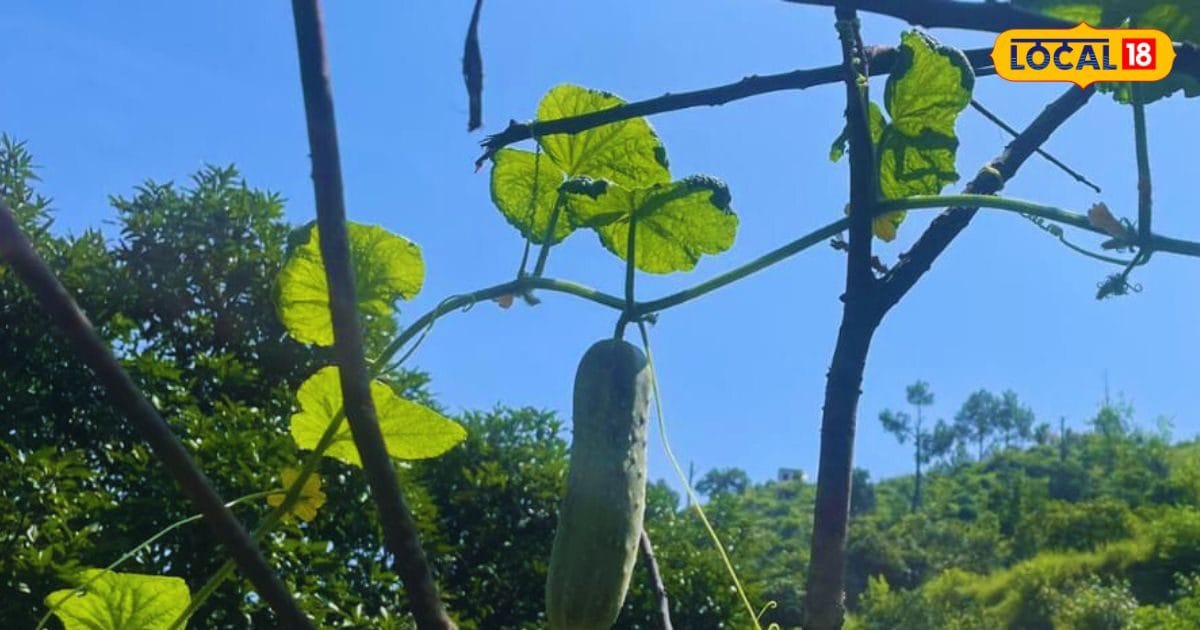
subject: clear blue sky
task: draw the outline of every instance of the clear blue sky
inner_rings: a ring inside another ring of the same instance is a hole
[[[106,200],[146,180],[182,180],[205,163],[237,163],[251,184],[283,193],[293,222],[311,219],[313,205],[289,3],[49,3],[26,0],[0,5],[0,66],[6,71],[0,130],[30,141],[64,232],[105,225],[114,216]],[[1197,326],[1199,261],[1161,254],[1135,276],[1144,293],[1097,303],[1094,290],[1111,268],[1071,253],[1015,214],[983,212],[880,328],[872,348],[862,396],[856,462],[878,476],[907,472],[912,458],[880,430],[876,417],[882,407],[903,405],[904,386],[919,377],[930,382],[937,396],[934,414],[949,418],[971,390],[1014,388],[1044,420],[1082,425],[1102,399],[1104,377],[1133,404],[1144,427],[1160,415],[1173,418],[1176,437],[1192,437],[1200,427],[1200,333]],[[425,290],[402,314],[409,321],[447,296],[505,280],[515,270],[522,242],[489,203],[487,171],[472,173],[480,133],[466,134],[466,101],[459,64],[470,1],[326,3],[335,92],[350,215],[406,235],[422,245],[429,274]],[[686,467],[738,466],[765,480],[781,465],[816,471],[822,390],[838,321],[844,256],[822,245],[738,284],[663,315],[653,334],[673,444]],[[839,58],[830,10],[769,1],[674,0],[573,3],[541,1],[485,4],[481,34],[485,59],[484,133],[499,131],[509,118],[529,119],[542,92],[563,81],[609,90],[630,100],[716,85],[742,77],[834,63]],[[681,276],[641,278],[642,296],[656,296],[731,268],[842,214],[847,166],[827,161],[828,144],[841,128],[842,88],[829,86],[655,117],[652,122],[668,147],[674,174],[713,173],[728,182],[742,223],[734,248]],[[453,410],[527,404],[569,412],[573,368],[588,345],[612,332],[613,312],[561,296],[547,294],[541,307],[501,310],[488,303],[442,320],[414,358],[432,373],[439,398]],[[1005,193],[1081,210],[1101,198],[1120,216],[1136,216],[1131,111],[1099,96],[1047,146],[1056,155],[1104,187],[1101,197],[1034,157]],[[1149,108],[1157,230],[1200,239],[1196,192],[1197,103],[1176,97]],[[622,264],[581,231],[552,255],[549,273],[619,293]],[[985,79],[979,81],[975,96],[1016,126],[1022,126],[1064,87]],[[1003,147],[1007,137],[968,109],[960,121],[959,170],[966,180]],[[926,210],[902,225],[899,239],[876,249],[889,262],[908,247],[934,214]],[[864,25],[867,43],[896,44],[903,23],[873,18]],[[989,45],[989,37],[938,30],[943,41],[964,47]],[[670,476],[656,438],[651,447],[652,476]]]

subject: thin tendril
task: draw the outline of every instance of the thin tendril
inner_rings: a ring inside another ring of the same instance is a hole
[[[762,630],[755,611],[748,598],[721,540],[705,514],[670,445],[667,434],[665,420],[657,378],[657,372],[651,350],[648,332],[644,322],[637,321],[651,374],[651,384],[654,397],[658,427],[664,451],[678,478],[684,488],[692,506],[696,511],[707,533],[717,550],[728,573],[734,584],[735,589],[741,601],[752,620],[755,630]]]

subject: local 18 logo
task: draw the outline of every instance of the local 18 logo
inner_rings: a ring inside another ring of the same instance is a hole
[[[1082,88],[1095,82],[1150,82],[1165,78],[1170,72],[1175,56],[1171,40],[1165,33],[1152,29],[1096,29],[1084,23],[1070,29],[1016,29],[1003,32],[997,38],[990,56],[998,75],[1010,81],[1035,82],[1071,82]]]

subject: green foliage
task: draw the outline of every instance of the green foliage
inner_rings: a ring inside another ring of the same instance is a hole
[[[738,222],[737,217],[729,208],[730,194],[723,183],[711,177],[693,176],[675,182],[634,189],[609,184],[604,193],[594,197],[573,194],[569,210],[576,224],[594,229],[607,249],[624,260],[628,260],[629,229],[636,222],[637,232],[634,246],[635,264],[639,270],[654,273],[666,273],[692,270],[702,254],[717,254],[732,246]]]
[[[973,392],[963,404],[954,419],[954,430],[964,446],[974,444],[977,458],[981,460],[988,449],[997,445],[1004,449],[1020,444],[1032,437],[1035,416],[1031,409],[1021,403],[1015,392],[1007,390],[998,396],[982,389]]]
[[[1017,543],[1021,549],[1035,550],[1090,551],[1098,548],[1103,544],[1128,538],[1132,533],[1136,521],[1127,504],[1112,498],[1106,498],[1076,503],[1052,500],[1028,512],[1022,517],[1024,521],[1018,526]]]
[[[566,180],[566,174],[547,157],[524,150],[504,148],[494,154],[490,187],[492,200],[510,224],[517,228],[530,242],[556,244],[574,231],[574,227],[555,212],[560,198],[560,187]],[[554,220],[553,231],[550,231],[552,216]]]
[[[209,167],[197,174],[189,187],[147,182],[127,198],[113,197],[120,237],[110,243],[93,231],[74,238],[35,233],[37,247],[136,380],[163,413],[226,498],[275,487],[277,473],[300,457],[286,429],[294,404],[293,389],[327,359],[321,351],[292,341],[275,315],[272,299],[275,278],[282,266],[290,227],[284,223],[278,196],[249,187],[233,168]],[[0,618],[10,627],[32,628],[45,611],[42,600],[87,567],[104,566],[172,522],[191,515],[191,507],[122,416],[116,415],[91,374],[47,326],[41,310],[13,275],[0,273],[0,317],[5,323],[5,343],[0,344],[0,380],[25,386],[0,388],[0,427],[5,445],[0,457],[0,579]],[[396,627],[396,618],[380,610],[401,611],[404,604],[379,546],[378,521],[360,474],[332,459],[321,467],[328,503],[312,523],[288,523],[265,551],[305,609],[324,624],[357,627]],[[162,538],[128,560],[120,571],[186,576],[194,589],[227,557],[202,525],[190,525]],[[203,627],[270,626],[272,617],[262,602],[229,585],[210,599],[192,623]],[[13,142],[8,153],[0,145],[0,175],[0,184],[20,214],[46,221],[50,217],[45,199],[37,194],[24,147]],[[388,375],[394,390],[422,404],[430,404],[424,374],[395,372]],[[413,488],[408,497],[419,521],[432,520],[422,489]],[[248,508],[238,507],[250,526],[259,516]]]
[[[886,83],[884,104],[892,120],[883,132],[879,145],[879,191],[883,198],[892,199],[921,194],[938,194],[944,186],[959,180],[954,164],[958,141],[953,129],[957,116],[969,103],[975,77],[969,63],[960,51],[942,46],[916,30],[903,33],[899,57]],[[892,240],[905,213],[899,212],[878,217],[875,222],[875,233],[886,242]]]
[[[462,426],[424,405],[399,397],[391,386],[379,380],[371,382],[371,394],[380,428],[389,455],[400,460],[422,459],[439,456],[464,439],[465,432]],[[296,395],[301,410],[292,417],[290,431],[300,449],[314,449],[332,422],[339,417],[343,402],[338,367],[323,367],[300,386]],[[347,422],[343,422],[324,455],[361,468],[361,462]]]
[[[490,194],[499,211],[530,242],[548,246],[560,242],[579,226],[596,230],[603,247],[624,260],[629,260],[629,232],[635,228],[634,259],[636,268],[653,274],[692,270],[702,255],[719,253],[731,248],[739,221],[729,206],[731,195],[723,182],[712,177],[694,175],[672,182],[664,147],[644,118],[633,118],[601,126],[576,134],[535,135],[540,152],[504,148],[494,154]],[[623,105],[623,101],[611,94],[567,84],[550,89],[539,105],[537,123],[601,111]]]
[[[575,228],[556,212],[559,203],[559,187],[570,178],[584,176],[632,189],[668,183],[670,179],[664,147],[648,123],[643,118],[634,118],[606,125],[577,134],[537,136],[541,152],[537,154],[523,150],[503,149],[494,155],[491,182],[492,200],[506,219],[533,243],[558,243]],[[622,100],[611,94],[572,85],[559,85],[547,92],[538,107],[537,120],[543,122],[607,109],[623,104]],[[553,217],[555,227],[547,239]]]
[[[1137,601],[1130,592],[1127,584],[1120,582],[1109,585],[1103,583],[1095,577],[1091,577],[1065,592],[1055,591],[1047,595],[1052,609],[1052,627],[1056,629],[1069,630],[1124,630],[1131,627],[1137,610]]]
[[[1172,593],[1174,601],[1168,604],[1156,606],[1142,606],[1136,611],[1134,624],[1135,628],[1170,630],[1190,630],[1200,626],[1200,576],[1179,574],[1177,578],[1177,589]]]
[[[107,572],[92,569],[83,571],[78,578],[84,594],[77,594],[74,589],[57,590],[46,597],[46,606],[57,606],[55,614],[62,620],[65,630],[166,630],[186,609],[190,599],[186,581],[176,577]]]
[[[546,155],[570,177],[584,175],[597,179],[605,179],[619,185],[633,187],[666,182],[669,178],[665,149],[646,121],[640,118],[634,118],[604,126],[578,134],[564,134],[541,136],[538,141]],[[550,90],[538,104],[537,121],[550,121],[603,110],[622,105],[623,101],[610,93],[569,85],[560,85]]]
[[[420,291],[424,281],[424,264],[417,245],[380,227],[348,223],[347,228],[351,263],[354,270],[357,309],[370,328],[372,322],[378,322],[390,331],[395,302],[399,299],[410,299]],[[319,230],[313,226],[305,243],[292,251],[278,277],[278,306],[280,318],[292,336],[299,341],[324,346],[332,346],[334,338],[329,302],[329,289],[320,248]]]
[[[111,494],[101,486],[97,474],[87,463],[86,452],[78,449],[62,450],[47,445],[31,452],[20,451],[0,440],[3,454],[0,458],[0,550],[0,575],[4,581],[0,585],[6,594],[0,601],[0,618],[27,622],[20,627],[31,627],[40,611],[40,597],[59,584],[59,574],[73,574],[81,568],[81,563],[100,541],[102,531],[93,521],[96,515],[105,513],[112,501]]]
[[[751,479],[745,471],[737,468],[726,468],[724,469],[714,469],[707,472],[695,485],[696,491],[711,498],[721,494],[729,494],[742,495],[751,485]]]
[[[885,200],[910,196],[939,194],[944,186],[958,180],[959,176],[955,168],[955,157],[958,141],[955,131],[956,116],[969,104],[974,83],[974,71],[961,51],[940,44],[927,35],[917,31],[909,31],[902,34],[899,57],[887,80],[883,104],[891,118],[889,123],[878,106],[871,104],[868,111],[869,130],[875,143],[879,172],[879,193]],[[893,240],[906,212],[900,211],[875,217],[873,227],[874,235],[885,241]],[[843,155],[848,137],[844,130],[831,148],[830,158],[835,161]]]
[[[563,424],[551,413],[524,408],[467,413],[460,419],[468,434],[462,444],[439,458],[414,463],[413,480],[426,489],[436,512],[430,519],[437,532],[425,537],[443,592],[461,628],[533,628],[544,621],[544,593],[546,570],[560,501],[564,491],[568,449],[560,435]]]
[[[894,591],[883,577],[874,577],[870,582],[861,600],[859,613],[847,619],[846,630],[999,630],[1005,627],[988,611],[967,600],[947,596],[943,593],[931,593],[924,591]]]
[[[33,159],[24,142],[18,141],[7,134],[0,134],[0,194],[11,207],[19,225],[25,231],[31,234],[35,242],[40,240],[53,222],[49,210],[50,200],[37,193],[32,186],[39,180],[34,169]]]

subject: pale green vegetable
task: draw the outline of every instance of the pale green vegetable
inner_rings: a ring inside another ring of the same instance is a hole
[[[623,341],[610,339],[597,342],[586,352],[576,371],[573,406],[573,434],[566,496],[561,508],[547,577],[547,614],[551,630],[608,630],[614,624],[625,599],[636,558],[645,508],[646,468],[646,446],[650,393],[650,368],[641,350]]]

